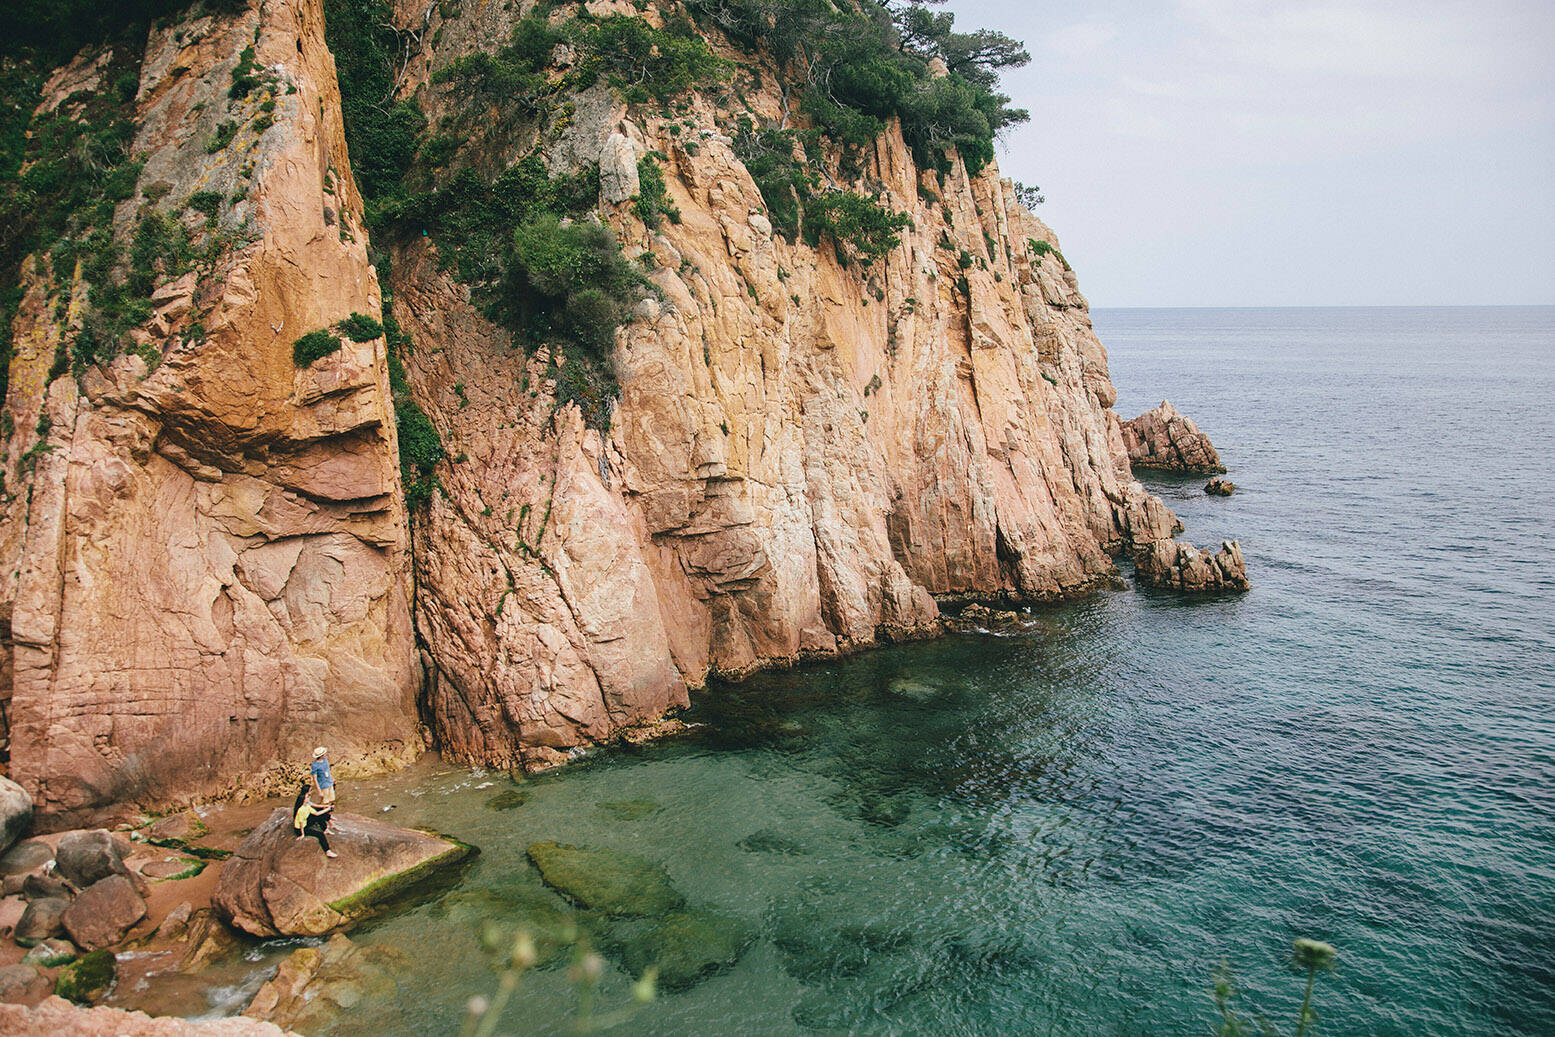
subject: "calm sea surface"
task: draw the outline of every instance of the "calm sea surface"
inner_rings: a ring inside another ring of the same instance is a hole
[[[396,996],[373,996],[338,1023],[338,1033],[451,1033],[469,996],[494,992],[497,978],[476,934],[485,919],[516,925],[544,894],[523,849],[545,839],[634,852],[662,864],[687,900],[741,920],[755,941],[736,967],[655,1001],[614,1033],[1204,1034],[1215,1019],[1207,988],[1222,958],[1235,970],[1248,1007],[1289,1028],[1302,988],[1286,962],[1292,939],[1312,935],[1339,947],[1341,967],[1318,985],[1319,1034],[1555,1034],[1555,308],[1109,310],[1095,314],[1126,417],[1169,398],[1213,437],[1239,491],[1228,500],[1203,496],[1200,480],[1153,480],[1200,546],[1239,537],[1255,588],[1243,597],[1190,601],[1128,588],[1041,612],[1030,636],[948,638],[716,689],[697,705],[703,737],[596,759],[521,786],[527,801],[511,811],[486,806],[509,779],[432,763],[350,792],[353,807],[452,832],[484,850],[458,887],[353,936],[409,955]],[[560,1032],[573,1003],[563,969],[531,973],[505,1017],[505,1032]],[[203,991],[213,1010],[233,1011],[279,950],[253,952],[230,987]],[[598,998],[604,1008],[626,1003],[627,976],[611,965]]]

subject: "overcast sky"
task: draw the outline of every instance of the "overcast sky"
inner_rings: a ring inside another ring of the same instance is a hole
[[[998,156],[1005,175],[1042,187],[1048,201],[1036,212],[1054,228],[1093,306],[1555,303],[1555,0],[1156,0],[1037,3],[1032,0],[951,0],[959,28],[992,27],[1027,42],[1032,64],[1004,74],[1005,90],[1033,119],[1007,134]]]

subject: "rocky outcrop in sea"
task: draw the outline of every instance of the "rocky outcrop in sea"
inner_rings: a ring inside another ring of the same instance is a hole
[[[1175,472],[1210,474],[1226,472],[1217,452],[1208,438],[1191,419],[1179,413],[1169,401],[1163,401],[1158,407],[1122,423],[1123,436],[1131,466],[1138,468],[1151,468]]]

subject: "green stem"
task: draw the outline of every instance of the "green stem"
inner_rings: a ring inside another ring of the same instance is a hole
[[[1309,969],[1308,981],[1303,1002],[1298,1019],[1298,1026],[1295,1037],[1303,1037],[1307,1029],[1309,1022],[1310,1002],[1313,990],[1316,968],[1314,967]]]

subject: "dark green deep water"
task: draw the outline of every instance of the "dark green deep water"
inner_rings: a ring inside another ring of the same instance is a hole
[[[432,763],[347,793],[350,808],[448,831],[483,848],[457,888],[352,935],[411,955],[396,998],[371,1000],[340,1020],[339,1033],[453,1032],[467,998],[496,988],[475,930],[518,890],[538,890],[523,848],[541,839],[628,850],[661,863],[687,899],[745,921],[757,939],[736,967],[653,1003],[615,1033],[1206,1033],[1214,1018],[1207,991],[1216,962],[1230,960],[1252,1006],[1288,1025],[1302,990],[1284,963],[1292,939],[1307,934],[1336,944],[1342,964],[1316,996],[1325,1034],[1555,1034],[1555,494],[1550,477],[1555,448],[1555,308],[1110,311],[1095,316],[1128,417],[1167,396],[1214,437],[1240,491],[1227,501],[1203,496],[1200,480],[1155,482],[1200,545],[1239,536],[1255,588],[1243,597],[1192,601],[1127,588],[1035,613],[1039,625],[1025,637],[957,636],[752,680],[705,695],[692,715],[708,725],[698,737],[596,758],[523,785],[524,805],[500,812],[485,805],[509,780]],[[561,969],[532,974],[506,1016],[505,1032],[554,1033],[567,1019],[571,991]],[[624,1003],[627,977],[610,968],[600,1001]],[[238,1011],[243,991],[207,990],[215,1011]],[[249,992],[280,950],[246,964]]]

